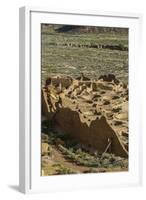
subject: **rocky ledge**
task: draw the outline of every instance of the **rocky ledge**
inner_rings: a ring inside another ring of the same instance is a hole
[[[46,81],[46,85],[42,89],[42,114],[46,116],[48,120],[58,132],[62,132],[71,135],[77,139],[89,149],[95,149],[102,153],[103,152],[107,152],[112,153],[118,156],[124,157],[128,157],[128,86],[116,79],[116,77],[112,74],[100,76],[98,80],[90,80],[87,76],[86,78],[82,73],[81,76],[75,79],[71,77],[65,76],[59,76],[49,77]]]

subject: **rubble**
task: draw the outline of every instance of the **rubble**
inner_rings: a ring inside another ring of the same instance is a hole
[[[110,140],[110,147],[107,151],[121,157],[128,157],[128,91],[127,86],[118,80],[112,74],[100,76],[98,80],[91,80],[82,74],[76,79],[69,77],[63,76],[51,77],[46,80],[46,85],[42,89],[42,113],[46,116],[48,120],[52,122],[55,129],[59,131],[64,133],[69,134],[76,138],[82,143],[89,147],[94,148],[101,152],[104,152],[108,145]]]

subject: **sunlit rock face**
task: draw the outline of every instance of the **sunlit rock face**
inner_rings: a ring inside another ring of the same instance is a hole
[[[80,142],[96,149],[100,152],[104,152],[104,151],[109,144],[108,152],[109,152],[122,157],[128,157],[128,90],[127,86],[121,82],[112,74],[100,76],[98,80],[92,80],[82,74],[76,79],[69,77],[61,76],[51,77],[46,80],[46,84],[42,91],[42,113],[52,122],[55,129],[66,134],[70,134],[79,140]]]

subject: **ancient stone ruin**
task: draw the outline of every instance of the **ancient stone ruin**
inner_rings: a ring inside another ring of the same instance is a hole
[[[71,77],[61,76],[51,77],[46,80],[46,84],[42,90],[42,112],[53,125],[58,132],[62,132],[71,135],[77,139],[89,149],[95,149],[102,153],[106,151],[122,157],[128,157],[128,90],[127,86],[118,80],[112,74],[100,76],[98,80],[91,80],[82,74],[76,80]]]

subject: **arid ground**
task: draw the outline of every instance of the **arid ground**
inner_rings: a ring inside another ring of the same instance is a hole
[[[42,131],[41,136],[41,163],[43,176],[59,174],[94,173],[105,172],[128,171],[128,29],[99,27],[90,27],[62,25],[52,25],[42,24],[41,29],[41,55],[42,77],[42,122],[41,127]]]

